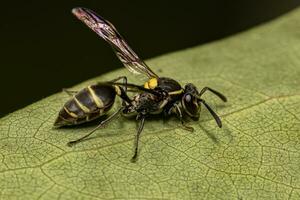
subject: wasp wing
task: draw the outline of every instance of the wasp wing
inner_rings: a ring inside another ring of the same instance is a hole
[[[111,45],[115,52],[117,56],[127,69],[131,72],[135,74],[143,74],[149,77],[149,78],[158,77],[137,55],[129,46],[113,25],[108,21],[101,17],[91,10],[84,8],[74,8],[72,11],[73,14],[90,28]]]

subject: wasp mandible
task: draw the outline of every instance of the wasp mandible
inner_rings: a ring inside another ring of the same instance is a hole
[[[132,84],[127,82],[127,78],[124,76],[110,81],[98,83],[89,86],[75,93],[71,99],[65,103],[58,116],[54,124],[57,127],[84,123],[95,119],[107,113],[112,107],[115,101],[116,95],[122,99],[122,104],[120,108],[106,119],[100,122],[100,124],[90,132],[77,140],[71,141],[67,144],[70,146],[79,142],[90,136],[96,130],[102,127],[111,121],[120,114],[126,115],[129,114],[135,114],[139,125],[136,135],[135,142],[135,148],[132,161],[136,160],[138,153],[138,148],[140,135],[144,127],[145,120],[149,115],[162,113],[167,116],[175,114],[179,119],[184,128],[193,132],[193,128],[186,125],[183,119],[183,112],[192,118],[199,118],[202,103],[205,106],[213,117],[220,128],[223,126],[219,117],[201,97],[208,90],[225,102],[227,101],[226,97],[222,94],[211,88],[205,87],[199,92],[195,85],[189,83],[182,87],[175,79],[164,77],[160,77],[149,68],[137,55],[130,47],[112,24],[91,10],[79,7],[72,10],[73,14],[106,41],[110,44],[119,59],[129,71],[135,74],[141,74],[146,75],[148,79],[143,86]],[[128,92],[134,92],[136,93],[132,98],[128,96]]]

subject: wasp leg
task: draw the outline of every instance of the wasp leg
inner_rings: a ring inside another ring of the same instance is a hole
[[[200,92],[199,95],[199,99],[203,94],[203,92],[204,94],[207,90],[211,92],[220,98],[222,101],[227,102],[227,98],[222,94],[219,92],[208,87],[204,87]]]
[[[123,83],[121,84],[115,85],[115,87],[119,87],[121,91],[121,92],[122,93],[118,94],[122,99],[122,106],[126,106],[126,102],[130,104],[132,100],[128,97],[127,92],[127,77],[125,76],[121,76],[117,78],[110,81],[108,82],[111,83],[115,83],[120,80],[123,79]],[[118,86],[122,85],[123,87],[121,88]]]
[[[124,88],[125,93],[127,93],[127,77],[123,76],[123,83],[125,86],[124,85],[125,90]]]
[[[123,111],[124,107],[121,107],[121,108],[106,119],[107,120],[101,121],[101,123],[99,125],[87,134],[80,138],[76,140],[71,141],[67,143],[68,146],[72,146],[82,141],[91,135],[98,129],[103,127],[113,120],[116,116]]]
[[[125,85],[123,89],[127,97],[127,77],[123,76],[123,84]],[[122,97],[122,106],[126,106],[126,102]]]
[[[216,122],[220,129],[222,127],[222,123],[219,117],[218,116],[211,108],[203,99],[198,99],[199,102],[203,103],[210,113],[214,118]]]
[[[123,79],[123,81],[124,87],[123,85],[124,94],[121,93],[120,97],[122,98],[122,106],[126,106],[126,100],[125,99],[127,99],[128,101],[129,97],[128,99],[127,92],[127,77],[126,76],[122,76],[118,78],[118,80]],[[123,96],[126,95],[127,97]]]
[[[138,153],[138,148],[140,135],[144,127],[145,117],[146,116],[142,116],[139,120],[140,120],[139,123],[139,127],[136,135],[135,142],[135,149],[133,157],[131,158],[131,162],[136,162],[137,157]]]
[[[72,96],[77,93],[78,93],[78,91],[70,90],[66,88],[64,88],[61,90],[70,96]]]
[[[125,76],[121,76],[119,77],[114,79],[108,82],[113,82],[114,83],[122,79],[123,79],[123,83],[126,84],[127,84],[127,77]]]
[[[183,119],[182,111],[181,110],[177,104],[174,104],[174,107],[171,109],[175,108],[175,112],[181,123],[184,129],[189,131],[192,132],[194,131],[194,128],[186,125]]]

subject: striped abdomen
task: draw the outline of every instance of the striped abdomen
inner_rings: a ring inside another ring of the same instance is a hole
[[[73,96],[73,98],[66,102],[62,109],[61,109],[57,118],[53,126],[58,126],[73,125],[82,123],[90,121],[95,119],[101,116],[111,109],[111,108],[114,103],[116,94],[116,86],[105,84],[96,84],[83,89]]]

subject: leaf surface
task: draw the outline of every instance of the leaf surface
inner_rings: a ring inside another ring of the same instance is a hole
[[[147,120],[142,134],[139,159],[136,163],[131,163],[130,159],[133,153],[133,143],[137,126],[134,119],[120,118],[111,123],[107,128],[99,130],[92,139],[70,148],[66,143],[83,135],[93,128],[95,124],[71,128],[53,129],[52,126],[59,110],[68,98],[66,94],[61,93],[53,95],[5,117],[0,120],[0,199],[217,199],[300,199],[300,193],[300,10],[298,9],[276,20],[248,31],[223,40],[158,57],[147,61],[153,70],[162,76],[173,77],[183,84],[191,82],[200,87],[209,86],[225,94],[230,101],[225,104],[209,93],[205,94],[205,99],[221,117],[224,125],[222,129],[218,128],[208,111],[203,108],[200,121],[192,121],[188,124],[196,129],[193,133],[183,130],[176,119],[164,120],[157,118]],[[126,74],[131,82],[142,83],[123,68],[74,87],[79,89],[97,81],[105,81]],[[118,100],[114,109],[121,105]]]

